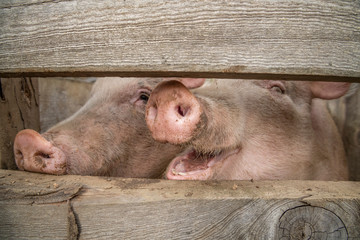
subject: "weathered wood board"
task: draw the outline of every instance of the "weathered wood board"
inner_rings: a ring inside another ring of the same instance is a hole
[[[298,239],[360,239],[360,182],[279,181],[180,181],[73,176],[56,176],[5,170],[0,170],[0,238],[5,239],[64,239],[68,238],[93,239]]]
[[[169,1],[135,0],[98,2],[93,0],[55,1],[25,0],[19,1],[5,0],[0,2],[0,76],[93,76],[110,75],[133,76],[176,76],[238,78],[268,78],[360,81],[360,6],[358,1],[343,1],[339,0],[323,1],[319,0],[309,1],[302,0],[286,1],[235,1],[212,0],[198,1]]]
[[[39,76],[174,76],[270,79],[360,81],[360,6],[358,1],[306,1],[302,0],[288,1],[166,1],[134,0],[97,2],[92,0],[56,1],[24,0],[18,1],[6,0],[0,2],[0,77]],[[130,239],[278,239],[301,238],[360,239],[360,182],[264,181],[260,182],[240,181],[225,181],[181,182],[156,180],[44,175],[17,171],[0,170],[0,239],[107,239],[111,238]],[[0,147],[10,143],[2,134],[6,131],[15,136],[5,124],[11,123],[1,109],[1,124]],[[22,117],[38,124],[38,115]],[[36,95],[31,104],[38,105]],[[5,95],[1,94],[1,105]]]
[[[13,151],[13,143],[17,132],[26,128],[30,128],[39,131],[39,109],[38,86],[37,79],[25,78],[19,78],[15,79],[1,78],[0,81],[0,161],[1,165],[0,168],[11,169],[16,169]]]

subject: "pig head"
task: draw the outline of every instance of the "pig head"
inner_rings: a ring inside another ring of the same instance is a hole
[[[212,79],[205,82],[202,87],[190,91],[182,84],[174,81],[162,82],[154,90],[147,105],[146,116],[147,124],[153,136],[157,141],[188,146],[187,150],[178,155],[169,165],[166,174],[166,178],[179,180],[194,179],[237,179],[241,180],[258,179],[301,179],[324,180],[346,180],[348,175],[343,145],[334,123],[326,108],[324,99],[331,99],[339,97],[346,93],[349,83],[303,82],[291,81]]]
[[[59,123],[42,134],[28,129],[19,132],[15,139],[14,146],[15,160],[19,169],[23,170],[53,174],[71,174],[154,178],[161,175],[171,159],[182,150],[181,146],[160,143],[153,140],[146,126],[145,117],[145,106],[152,90],[162,79],[146,78],[100,78],[94,84],[90,98],[84,106],[71,117]],[[195,87],[196,80],[200,86],[204,80],[197,80],[181,79],[189,87]]]

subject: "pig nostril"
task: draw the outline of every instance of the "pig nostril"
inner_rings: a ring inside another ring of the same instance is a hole
[[[16,156],[20,158],[23,158],[23,155],[21,151],[19,150],[16,151]]]
[[[33,156],[39,156],[43,158],[50,158],[50,155],[40,152],[38,152]]]
[[[182,116],[184,117],[184,113],[180,106],[178,106],[178,113]]]
[[[188,111],[188,108],[185,108],[181,106],[178,106],[177,109],[178,113],[183,117],[185,117]]]

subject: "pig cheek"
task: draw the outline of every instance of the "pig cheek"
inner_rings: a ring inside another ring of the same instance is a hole
[[[108,172],[106,161],[112,161],[112,148],[115,148],[117,140],[107,136],[111,136],[111,132],[117,132],[115,131],[108,130],[109,134],[103,132],[106,130],[100,128],[94,127],[91,135],[84,138],[82,148],[76,148],[74,156],[78,157],[82,161],[77,161],[74,159],[78,165],[78,169],[85,169],[90,175]]]
[[[113,123],[105,122],[99,123],[98,128],[93,129],[92,135],[85,138],[86,143],[84,145],[82,153],[87,153],[86,161],[82,162],[81,164],[94,174],[109,175],[119,175],[123,176],[125,173],[125,169],[129,169],[133,163],[127,161],[132,158],[128,157],[133,154],[132,151],[136,151],[139,142],[144,142],[144,139],[138,139],[138,142],[134,141],[135,136],[138,136],[139,126],[146,126],[144,116],[135,118],[131,118],[131,112],[118,113],[121,115],[129,116],[129,119],[125,118],[112,119]],[[136,120],[141,119],[141,124]]]
[[[285,98],[277,96],[273,96],[273,94],[268,93],[259,98],[252,97],[250,101],[245,106],[245,113],[247,113],[246,128],[245,128],[248,132],[252,132],[256,134],[266,135],[274,133],[278,134],[285,133],[285,135],[290,134],[289,129],[296,127],[296,110],[289,100]]]
[[[240,164],[240,159],[236,159],[230,158],[232,159],[226,159],[217,163],[210,170],[210,178],[208,179],[230,180],[235,179],[239,179],[238,176],[239,170],[242,171],[241,163]]]
[[[93,175],[99,167],[100,166],[96,166],[95,161],[94,161],[90,158],[88,154],[86,154],[84,150],[80,150],[77,148],[73,148],[73,149],[69,151],[68,160],[68,173],[70,174],[89,175]]]
[[[80,144],[73,139],[70,135],[66,134],[59,135],[53,140],[55,145],[65,153],[66,157],[66,168],[68,174],[81,174],[79,175],[91,174],[98,166],[95,165],[93,160],[89,156],[86,152],[90,152],[85,149],[81,149],[80,146],[89,145],[87,144]]]

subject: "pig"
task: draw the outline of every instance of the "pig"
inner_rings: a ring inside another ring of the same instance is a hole
[[[345,94],[349,87],[350,83],[291,81],[262,80],[218,79],[209,79],[200,87],[190,91],[181,83],[174,81],[166,81],[161,83],[153,90],[146,108],[146,121],[154,139],[160,142],[169,143],[180,146],[188,146],[185,150],[171,161],[165,173],[166,179],[183,180],[274,180],[278,179],[297,180],[348,180],[348,171],[342,141],[334,123],[325,105],[327,99],[337,98]]]
[[[145,106],[152,90],[162,79],[158,78],[114,78],[99,78],[95,83],[92,89],[90,98],[83,107],[72,116],[54,126],[42,134],[29,129],[20,131],[16,136],[14,143],[14,151],[16,164],[20,170],[60,175],[65,174],[150,178],[157,178],[164,172],[170,160],[182,151],[182,147],[169,144],[159,143],[153,140],[145,123]],[[196,87],[191,79],[179,79],[189,88]]]

